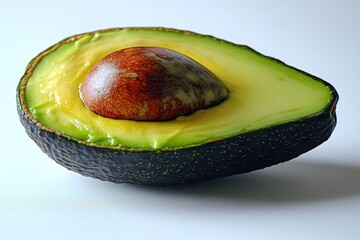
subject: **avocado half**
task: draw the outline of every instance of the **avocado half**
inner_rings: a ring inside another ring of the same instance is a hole
[[[162,185],[190,183],[254,171],[292,159],[318,146],[329,138],[336,126],[336,115],[335,110],[338,99],[338,94],[332,85],[318,78],[275,59],[261,54],[250,48],[213,37],[192,32],[165,28],[116,28],[81,34],[65,39],[42,52],[30,62],[17,88],[17,110],[26,132],[47,155],[61,165],[83,175],[111,182]],[[87,73],[96,63],[109,53],[125,48],[135,46],[157,46],[178,51],[202,64],[220,78],[230,91],[228,99],[214,107],[198,111],[188,116],[182,116],[170,121],[148,122],[110,119],[99,116],[83,106],[79,96],[79,87]]]

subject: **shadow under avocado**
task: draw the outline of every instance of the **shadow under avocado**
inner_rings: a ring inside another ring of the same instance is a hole
[[[356,195],[360,195],[360,166],[352,166],[324,163],[315,163],[299,159],[293,162],[285,163],[267,169],[245,174],[195,184],[163,187],[145,186],[134,185],[132,188],[143,191],[150,191],[154,194],[162,195],[167,195],[171,194],[174,197],[200,198],[218,200],[229,202],[263,202],[284,204],[285,203],[311,202],[318,201],[350,197]]]

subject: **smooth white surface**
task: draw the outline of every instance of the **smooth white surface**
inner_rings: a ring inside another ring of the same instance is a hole
[[[102,1],[91,3],[87,1],[14,1],[0,1],[1,56],[0,61],[1,76],[0,99],[1,155],[0,180],[0,239],[235,239],[359,239],[360,213],[360,131],[359,127],[360,81],[360,5],[358,1],[181,1]],[[193,185],[176,187],[148,187],[123,184],[117,185],[83,177],[64,169],[45,156],[27,136],[18,119],[15,101],[15,88],[28,62],[35,56],[49,46],[68,36],[97,29],[127,26],[160,26],[178,28],[216,36],[234,42],[248,45],[263,53],[280,59],[291,65],[311,73],[332,83],[341,95],[338,107],[338,126],[328,142],[290,162],[252,173]]]

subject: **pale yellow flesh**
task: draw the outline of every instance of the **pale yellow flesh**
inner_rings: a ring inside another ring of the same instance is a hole
[[[331,91],[323,84],[302,73],[256,53],[248,49],[202,36],[191,35],[175,32],[169,32],[154,30],[135,30],[127,29],[118,31],[85,36],[75,41],[63,45],[42,59],[33,72],[28,81],[26,89],[26,99],[27,105],[34,117],[50,128],[80,140],[110,146],[120,146],[132,148],[152,148],[159,149],[169,147],[177,147],[203,143],[215,138],[222,138],[291,121],[310,115],[318,113],[326,107],[331,98]],[[201,110],[191,115],[164,122],[143,122],[111,119],[102,117],[85,108],[79,96],[79,87],[91,67],[105,56],[114,51],[132,46],[156,46],[168,48],[182,53],[194,59],[209,69],[223,81],[230,91],[230,95],[228,99],[217,106],[205,110]]]

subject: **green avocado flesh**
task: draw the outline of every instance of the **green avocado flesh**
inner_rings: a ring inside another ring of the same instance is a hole
[[[102,146],[111,146],[135,149],[158,149],[179,148],[201,144],[310,117],[323,111],[334,99],[330,88],[324,83],[303,72],[284,64],[277,60],[264,56],[249,48],[207,36],[178,31],[163,31],[159,29],[130,29],[96,32],[68,39],[47,50],[36,65],[27,81],[25,92],[25,99],[28,110],[35,119],[49,129],[83,142],[87,142]],[[182,116],[170,121],[135,121],[104,118],[85,108],[79,96],[79,88],[90,69],[105,56],[117,50],[136,46],[156,46],[171,49],[182,53],[203,65],[218,77],[227,87],[230,93],[228,98],[216,106],[198,111],[188,116]]]

